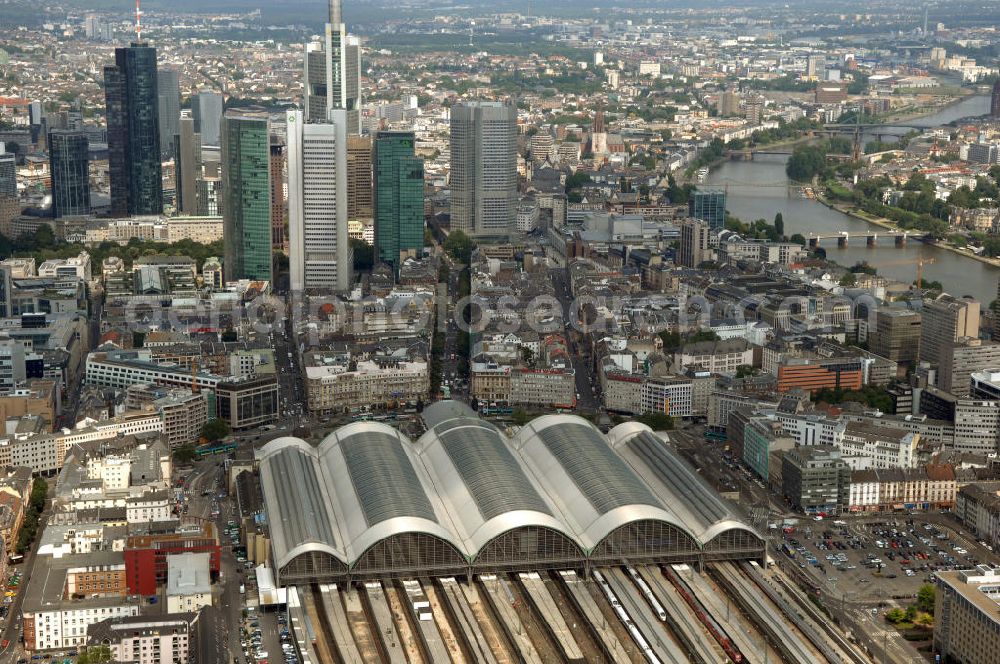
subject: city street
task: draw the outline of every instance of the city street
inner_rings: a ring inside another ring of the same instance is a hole
[[[566,326],[565,331],[570,354],[575,373],[576,392],[578,396],[577,409],[584,411],[595,411],[600,407],[600,402],[594,389],[598,382],[594,373],[594,369],[589,350],[580,346],[576,341],[577,335],[571,324],[571,314],[573,298],[565,268],[554,268],[549,271],[555,290],[555,296],[563,306],[563,319]]]

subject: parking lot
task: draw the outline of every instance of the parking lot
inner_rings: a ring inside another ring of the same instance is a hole
[[[967,568],[983,562],[998,563],[997,557],[959,534],[952,526],[938,519],[928,519],[921,515],[890,515],[879,517],[848,517],[844,519],[815,521],[805,517],[789,528],[784,528],[782,552],[791,557],[834,597],[840,596],[844,602],[877,604],[894,598],[902,599],[914,596],[922,585],[931,581],[933,571]]]

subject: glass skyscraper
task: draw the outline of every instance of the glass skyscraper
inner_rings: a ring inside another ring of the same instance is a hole
[[[157,72],[158,84],[158,90],[160,146],[166,156],[172,153],[174,137],[179,134],[180,101],[179,80],[178,69],[166,68]]]
[[[397,273],[401,262],[401,255],[414,253],[423,246],[424,220],[424,160],[415,156],[414,148],[415,138],[413,132],[386,132],[377,132],[374,142],[374,157],[373,161],[375,244],[378,260],[392,265]]]
[[[690,193],[689,202],[689,216],[707,222],[711,229],[724,229],[726,209],[726,194],[724,190],[697,190]]]
[[[89,144],[85,132],[76,130],[52,130],[49,135],[50,153],[50,168],[52,184],[52,202],[54,217],[76,216],[90,214],[89,157]]]
[[[111,182],[111,212],[117,216],[161,214],[163,207],[160,136],[159,131],[159,92],[158,88],[156,50],[144,43],[134,43],[129,47],[115,49],[115,65],[105,66],[104,73],[108,133],[109,171]]]
[[[0,145],[0,195],[11,197],[17,197],[16,157],[13,152],[8,153],[4,151],[2,142]]]
[[[202,145],[213,146],[219,146],[222,117],[224,110],[224,99],[222,95],[216,92],[202,91],[191,99],[194,124],[194,132],[200,134]]]
[[[223,207],[225,254],[224,270],[230,280],[248,279],[271,281],[272,259],[270,217],[270,143],[268,117],[264,115],[230,112],[223,117],[221,133]]]

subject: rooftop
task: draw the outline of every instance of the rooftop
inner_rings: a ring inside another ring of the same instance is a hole
[[[757,536],[665,443],[645,426],[633,423],[616,428],[607,438],[587,420],[570,415],[553,415],[536,418],[510,439],[461,403],[445,401],[430,405],[423,413],[427,432],[414,443],[388,425],[363,421],[339,428],[316,447],[294,437],[275,439],[259,450],[261,480],[274,554],[279,571],[303,554],[323,552],[349,568],[380,542],[394,536],[417,532],[444,541],[471,564],[495,539],[516,528],[530,528],[558,534],[579,557],[591,555],[616,530],[628,524],[658,522],[676,530],[695,549],[726,529],[738,529]],[[626,450],[632,442],[648,456]]]
[[[202,553],[186,552],[167,556],[167,585],[166,592],[168,596],[200,594],[211,594],[210,554],[206,552]]]

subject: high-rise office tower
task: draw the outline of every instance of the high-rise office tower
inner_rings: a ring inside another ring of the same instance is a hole
[[[719,96],[717,108],[720,117],[730,117],[738,115],[740,110],[740,96],[738,92],[734,90],[725,90]]]
[[[807,56],[806,69],[806,76],[810,78],[817,78],[825,65],[825,56],[822,54],[811,54]]]
[[[180,101],[179,74],[176,69],[164,68],[157,71],[159,129],[161,150],[168,156],[172,151],[173,139],[179,132]]]
[[[347,111],[348,135],[360,135],[360,43],[357,38],[347,35],[346,26],[342,20],[340,0],[329,0],[329,21],[325,26],[323,42],[315,42],[307,45],[304,63],[305,94],[304,98],[305,116],[306,122],[322,122],[330,118],[331,111],[339,109]]]
[[[192,109],[194,120],[194,130],[201,135],[202,145],[219,146],[221,125],[224,109],[224,100],[221,94],[214,92],[203,91],[192,97]]]
[[[29,122],[32,143],[38,143],[42,135],[41,130],[43,122],[43,111],[41,101],[36,100],[30,102],[28,106]]]
[[[1000,118],[1000,79],[992,86],[991,103],[991,109],[990,113],[993,118]]]
[[[12,152],[7,152],[3,143],[0,143],[0,196],[6,196],[13,197],[17,196],[16,165],[16,155]]]
[[[450,124],[450,154],[451,228],[469,234],[483,236],[508,234],[515,226],[518,203],[517,181],[516,122],[516,111],[513,106],[499,102],[467,102],[452,106]]]
[[[225,253],[224,269],[228,279],[272,280],[272,259],[270,218],[270,135],[267,115],[230,111],[222,119],[222,182]]]
[[[347,111],[337,109],[331,113],[331,123],[304,123],[303,112],[297,109],[288,111],[286,116],[287,144],[290,286],[292,291],[316,290],[347,291],[351,284],[352,259],[347,230]]]
[[[79,130],[52,130],[49,135],[50,153],[50,168],[52,184],[52,201],[54,217],[88,215],[90,210],[89,157],[89,144],[86,134]]]
[[[941,350],[937,378],[937,387],[957,397],[966,397],[970,396],[971,375],[985,367],[1000,367],[1000,343],[967,337],[945,344]]]
[[[978,338],[979,328],[980,303],[972,298],[955,298],[944,293],[935,300],[925,302],[921,312],[922,320],[919,359],[937,365],[941,364],[943,350],[963,337]]]
[[[175,137],[175,171],[177,207],[180,213],[186,215],[196,215],[198,210],[197,189],[197,180],[202,176],[201,157],[201,137],[194,129],[194,119],[189,111],[184,111],[179,118],[179,132]]]
[[[876,354],[899,363],[914,364],[917,359],[921,336],[922,318],[919,312],[909,309],[880,307],[876,310],[874,330],[869,323],[868,340],[869,348]]]
[[[690,193],[689,204],[689,216],[707,222],[712,229],[723,229],[725,224],[726,200],[726,194],[724,190],[696,190]]]
[[[696,219],[687,219],[680,223],[681,238],[676,261],[678,265],[695,268],[703,262],[710,259],[709,241],[710,237],[710,228],[706,222]]]
[[[373,218],[372,141],[370,136],[348,136],[347,158],[348,178],[348,220],[369,220]]]
[[[284,251],[286,218],[285,207],[286,203],[285,196],[285,172],[286,152],[284,142],[284,138],[279,135],[272,135],[270,147],[271,195],[271,225],[272,251]]]
[[[115,49],[115,65],[106,66],[104,71],[109,159],[109,174],[111,182],[111,213],[116,216],[161,214],[163,206],[156,49],[145,43],[134,43],[129,47]]]
[[[220,216],[223,212],[223,205],[221,187],[221,178],[214,176],[205,176],[196,180],[197,194],[197,216]]]
[[[376,255],[379,260],[392,266],[397,273],[401,263],[407,257],[414,256],[423,246],[424,218],[424,175],[423,160],[415,156],[413,132],[377,132],[374,142],[373,172],[374,176],[374,222]]]
[[[100,21],[96,14],[87,14],[84,19],[84,31],[87,39],[97,39],[100,35]]]

